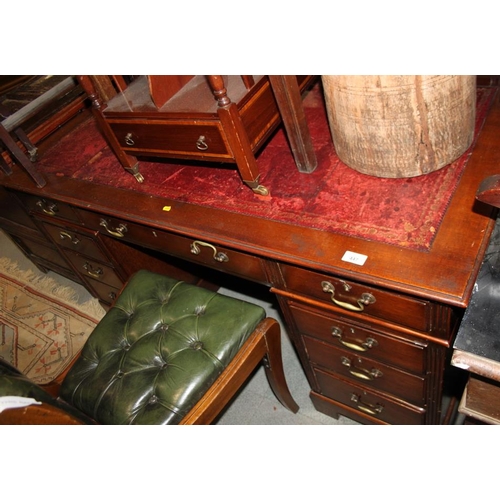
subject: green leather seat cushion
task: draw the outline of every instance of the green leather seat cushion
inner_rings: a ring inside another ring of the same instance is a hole
[[[259,306],[147,271],[140,271],[134,275],[111,308],[88,339],[79,358],[66,377],[61,388],[61,397],[102,424],[176,424],[184,417],[223,371],[261,320],[265,317],[265,311]]]

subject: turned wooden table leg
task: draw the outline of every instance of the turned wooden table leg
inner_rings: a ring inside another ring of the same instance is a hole
[[[259,179],[260,174],[256,160],[252,150],[251,145],[236,104],[232,102],[227,95],[227,91],[224,84],[222,76],[209,75],[207,78],[213,93],[218,103],[218,114],[241,177],[244,183],[248,185],[255,193],[262,195],[269,195],[268,189],[260,184]]]
[[[122,166],[125,170],[133,175],[138,182],[142,183],[144,179],[142,175],[139,171],[139,164],[136,158],[129,155],[124,152],[110,126],[104,117],[102,111],[103,104],[101,101],[101,97],[95,87],[90,77],[86,75],[79,75],[76,77],[92,103],[92,110],[101,131]]]
[[[278,106],[297,167],[300,172],[309,173],[314,171],[317,166],[317,159],[314,150],[302,103],[302,99],[296,76],[294,75],[268,75]]]

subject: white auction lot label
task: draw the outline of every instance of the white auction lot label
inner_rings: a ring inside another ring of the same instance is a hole
[[[360,266],[364,265],[368,257],[368,256],[361,254],[349,251],[346,251],[342,258],[342,261],[344,261],[352,263]]]

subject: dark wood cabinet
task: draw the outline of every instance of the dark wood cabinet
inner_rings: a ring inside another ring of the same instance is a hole
[[[315,404],[320,401],[318,409],[335,417],[340,413],[356,420],[366,416],[381,423],[395,423],[394,414],[398,415],[399,423],[439,423],[439,413],[433,408],[433,402],[440,398],[442,379],[435,374],[443,372],[447,346],[456,327],[453,311],[446,311],[446,306],[431,301],[361,284],[336,277],[281,265],[283,281],[279,287],[273,288],[288,319],[289,326],[302,357],[313,392],[312,397]],[[339,391],[343,392],[342,398],[332,396]],[[364,403],[359,402],[361,390]],[[369,298],[363,304],[363,295]]]

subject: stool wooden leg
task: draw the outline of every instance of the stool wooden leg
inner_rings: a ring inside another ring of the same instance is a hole
[[[298,413],[299,407],[293,398],[289,390],[284,373],[282,361],[281,340],[281,331],[278,323],[274,320],[264,335],[267,348],[267,353],[264,359],[265,372],[269,383],[274,393],[281,404],[294,413]]]
[[[265,318],[257,327],[241,349],[221,375],[200,400],[181,421],[180,425],[203,425],[210,424],[219,414],[225,406],[253,372],[254,368],[263,360],[268,381],[274,393],[281,404],[294,413],[298,411],[299,407],[293,398],[288,388],[283,369],[281,353],[281,334],[279,324],[273,318]]]

